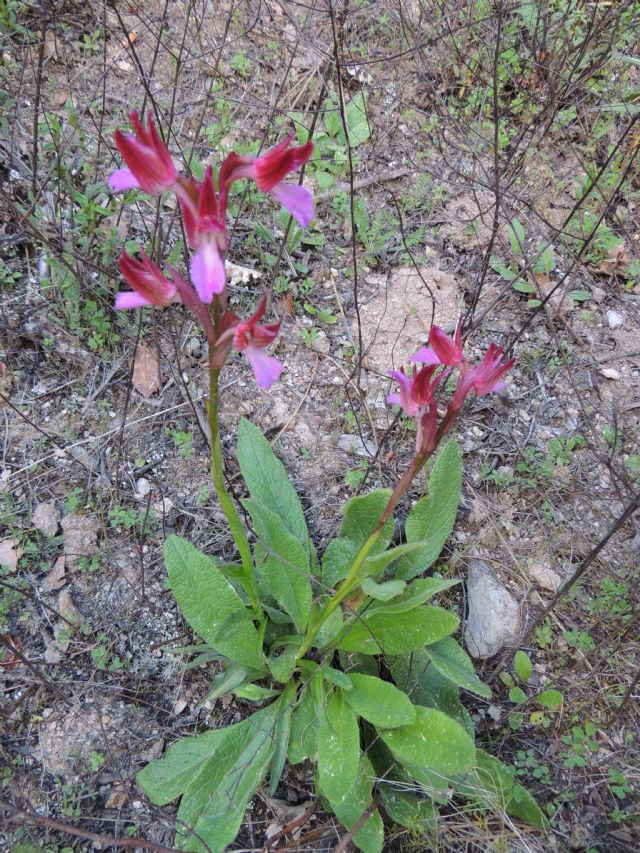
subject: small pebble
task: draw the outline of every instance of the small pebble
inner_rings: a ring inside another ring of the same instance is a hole
[[[151,489],[151,482],[146,478],[142,477],[137,480],[136,485],[136,492],[138,496],[144,497],[150,493]]]
[[[605,316],[609,326],[612,331],[619,328],[623,325],[625,320],[624,316],[616,311],[611,309],[607,311]]]
[[[603,368],[600,372],[602,376],[608,379],[615,380],[620,380],[621,376],[620,372],[614,368]]]

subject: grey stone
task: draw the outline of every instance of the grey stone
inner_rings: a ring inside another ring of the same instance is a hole
[[[520,608],[514,597],[499,581],[493,572],[485,562],[479,559],[470,560],[467,584],[468,614],[464,637],[465,643],[470,654],[477,659],[487,659],[498,653],[503,647],[517,645],[520,635]]]

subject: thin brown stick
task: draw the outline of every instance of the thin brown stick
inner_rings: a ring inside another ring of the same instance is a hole
[[[344,853],[356,834],[362,827],[377,808],[380,802],[379,798],[376,796],[364,812],[363,812],[354,825],[345,835],[335,847],[333,853]]]
[[[285,836],[304,825],[316,811],[320,804],[319,798],[316,798],[300,817],[287,824],[267,841],[263,849],[267,851],[272,848]]]
[[[139,848],[157,853],[180,853],[175,848],[169,847],[139,838],[114,838],[109,836],[80,829],[76,826],[37,814],[15,806],[5,800],[0,800],[0,812],[5,818],[15,821],[22,821],[36,826],[50,829],[87,840],[100,845],[102,849],[107,849],[120,847],[129,849]]]

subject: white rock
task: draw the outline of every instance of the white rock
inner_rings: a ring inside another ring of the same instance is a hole
[[[363,441],[358,435],[345,433],[341,435],[338,441],[338,449],[350,453],[363,457],[372,458],[376,452],[376,447],[374,443],[368,440]]]
[[[613,330],[620,328],[624,323],[625,319],[623,315],[614,310],[611,309],[606,312],[605,316],[608,323],[609,327]]]
[[[600,370],[601,375],[608,379],[615,380],[620,380],[621,376],[620,372],[614,368],[604,368]]]
[[[141,477],[136,481],[136,494],[141,497],[147,496],[151,490],[151,483],[147,478]]]
[[[37,530],[47,537],[51,537],[55,535],[58,529],[60,519],[54,501],[38,503],[31,518],[32,523]]]
[[[478,559],[470,560],[467,585],[468,606],[469,610],[465,629],[464,638],[469,653],[476,659],[487,659],[498,653],[505,646],[517,645],[520,634],[520,609],[515,599],[498,580],[486,563]]]
[[[539,562],[532,562],[527,567],[527,572],[530,578],[539,585],[543,589],[553,592],[557,591],[562,584],[562,579],[559,574],[543,563]]]

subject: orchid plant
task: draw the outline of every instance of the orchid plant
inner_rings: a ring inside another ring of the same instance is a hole
[[[312,142],[296,147],[291,136],[257,158],[231,153],[218,168],[217,183],[210,165],[201,182],[182,176],[149,113],[146,125],[132,112],[133,136],[116,132],[116,145],[126,164],[108,180],[115,191],[138,187],[148,194],[176,193],[190,249],[189,279],[168,264],[162,270],[141,248],[139,260],[123,251],[118,266],[132,290],[116,296],[116,309],[183,304],[195,317],[208,341],[210,379],[208,404],[212,481],[239,555],[232,564],[199,551],[185,539],[170,535],[164,546],[170,586],[187,622],[201,639],[196,662],[219,664],[208,699],[230,692],[254,708],[241,722],[178,740],[140,772],[136,779],[154,803],[162,805],[180,798],[176,844],[186,851],[222,851],[236,838],[248,802],[268,776],[270,794],[276,793],[286,763],[313,762],[317,793],[365,853],[382,850],[384,839],[383,809],[391,820],[421,833],[430,833],[453,791],[490,811],[510,814],[539,827],[544,819],[533,798],[515,782],[511,769],[475,746],[472,720],[459,699],[460,688],[488,699],[492,691],[477,678],[472,661],[452,636],[460,626],[456,614],[430,602],[458,582],[427,572],[437,559],[453,527],[461,491],[461,457],[455,440],[447,438],[467,397],[499,391],[513,360],[503,361],[503,350],[493,343],[479,363],[471,366],[463,352],[461,323],[452,338],[434,326],[427,346],[416,351],[407,370],[390,371],[400,390],[387,399],[416,421],[416,448],[411,462],[393,490],[381,488],[351,499],[344,508],[341,529],[319,558],[307,529],[301,502],[266,438],[246,419],[239,424],[237,454],[248,495],[240,502],[252,521],[251,538],[225,485],[218,421],[220,373],[233,347],[247,357],[259,388],[271,388],[284,366],[266,351],[281,331],[281,322],[264,323],[268,296],[263,295],[253,315],[243,321],[228,309],[224,258],[229,243],[225,216],[232,183],[249,178],[283,205],[303,228],[314,218],[313,197],[305,187],[284,180],[311,158]],[[398,544],[394,545],[394,511],[417,475],[440,447],[429,475],[427,492],[408,512]],[[443,388],[453,376],[456,386],[445,405]]]

